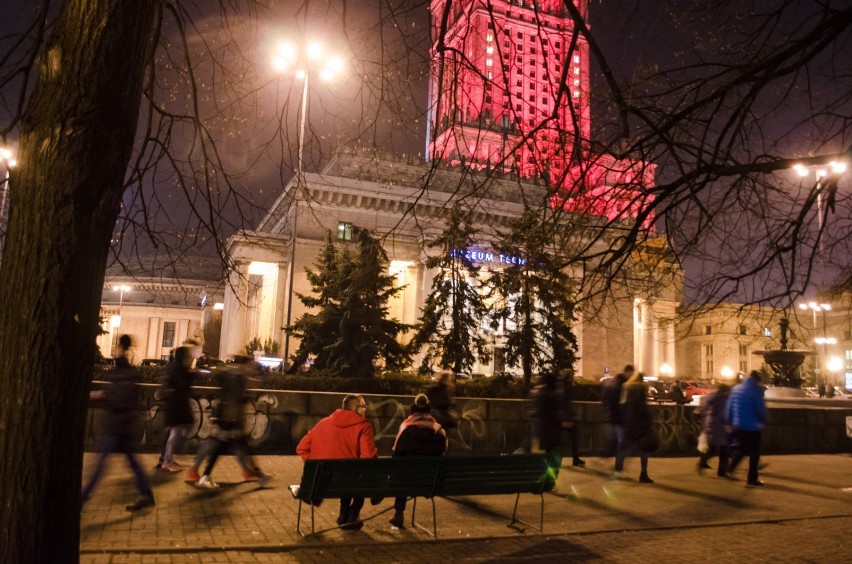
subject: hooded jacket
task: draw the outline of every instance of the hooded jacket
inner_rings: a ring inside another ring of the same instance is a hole
[[[369,421],[354,411],[345,409],[338,409],[329,416],[319,421],[302,439],[297,446],[296,452],[303,460],[318,459],[339,459],[372,458],[377,457],[377,448],[375,444],[373,428]]]
[[[394,456],[441,456],[446,452],[448,444],[446,433],[439,423],[428,413],[413,413],[401,424],[393,446]]]

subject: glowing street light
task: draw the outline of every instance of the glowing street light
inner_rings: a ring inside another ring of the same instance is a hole
[[[6,224],[6,201],[8,197],[8,193],[10,188],[10,171],[18,164],[12,151],[4,147],[0,147],[0,163],[5,167],[5,177],[0,190],[0,237],[3,237],[0,241],[0,256],[2,256],[2,252],[5,240]]]
[[[825,303],[820,303],[813,301],[805,303],[800,303],[798,307],[804,311],[810,310],[812,313],[814,341],[816,345],[822,345],[822,358],[817,357],[817,365],[814,369],[818,380],[821,373],[821,363],[824,361],[827,354],[827,344],[836,344],[837,340],[834,338],[824,336],[827,331],[826,312],[833,310],[831,304]],[[823,336],[817,336],[817,313],[822,311],[823,327]]]
[[[292,316],[293,288],[295,266],[296,232],[299,193],[304,185],[303,178],[303,157],[306,117],[308,110],[309,77],[316,72],[320,79],[326,82],[330,81],[341,74],[344,68],[343,60],[339,56],[327,53],[325,48],[320,42],[310,41],[299,47],[287,42],[282,42],[277,48],[272,60],[273,67],[280,72],[288,72],[292,69],[295,77],[303,81],[297,145],[298,149],[297,157],[296,186],[292,203],[293,216],[288,294],[286,317],[286,327],[290,328]],[[289,328],[284,335],[284,358],[287,363],[289,356],[290,334]]]

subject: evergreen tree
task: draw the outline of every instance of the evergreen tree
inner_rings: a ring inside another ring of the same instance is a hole
[[[401,369],[411,361],[408,351],[396,338],[409,326],[387,317],[387,301],[401,290],[394,286],[394,277],[388,274],[388,258],[380,243],[365,230],[357,229],[354,233],[358,246],[354,253],[347,248],[341,252],[337,250],[334,240],[329,236],[316,264],[317,271],[306,270],[313,292],[312,296],[297,295],[306,306],[317,309],[316,313],[303,314],[293,326],[294,333],[302,340],[296,353],[294,365],[299,366],[311,355],[315,356],[313,367],[320,369],[330,369],[346,376],[367,377],[374,375],[377,361],[381,361],[384,367],[391,370]]]
[[[425,346],[426,350],[421,368],[421,372],[430,372],[435,363],[442,369],[450,369],[457,373],[469,370],[473,366],[475,357],[486,363],[489,358],[488,341],[483,333],[483,324],[488,316],[488,308],[478,286],[479,269],[468,257],[466,252],[474,243],[475,230],[470,226],[461,210],[457,207],[451,211],[446,228],[442,234],[429,244],[429,248],[438,249],[439,254],[426,260],[426,267],[438,269],[422,311],[422,317],[411,343],[412,349],[416,351]]]
[[[552,249],[554,238],[553,225],[541,218],[538,212],[527,209],[522,216],[509,223],[509,231],[504,234],[500,249],[504,255],[519,258],[518,263],[509,266],[492,277],[492,287],[501,299],[494,316],[503,324],[506,341],[506,356],[508,364],[521,366],[526,384],[530,382],[533,372],[548,370],[556,371],[572,367],[576,359],[577,341],[571,330],[570,324],[574,317],[574,305],[572,299],[572,280],[555,261]]]

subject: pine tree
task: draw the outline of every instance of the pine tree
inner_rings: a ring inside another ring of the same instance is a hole
[[[297,295],[306,306],[319,310],[302,316],[293,324],[294,333],[301,338],[301,344],[295,355],[295,365],[302,365],[309,355],[315,355],[313,366],[318,369],[329,369],[346,376],[367,377],[374,375],[379,360],[387,370],[399,370],[411,362],[409,352],[396,338],[409,327],[388,317],[387,301],[401,290],[394,286],[394,277],[388,274],[388,258],[380,243],[365,230],[357,229],[353,233],[358,245],[355,253],[346,248],[341,252],[337,250],[334,240],[329,236],[316,264],[316,271],[307,270],[307,277],[313,289],[313,296]]]
[[[489,360],[488,341],[483,332],[483,324],[488,317],[488,308],[478,285],[479,269],[468,257],[466,252],[474,243],[475,230],[470,226],[461,210],[457,207],[451,211],[446,228],[442,234],[429,244],[430,248],[439,250],[439,254],[428,259],[425,266],[437,270],[430,293],[425,301],[420,322],[411,343],[412,349],[416,351],[425,346],[426,350],[421,368],[421,372],[430,372],[436,362],[441,369],[450,369],[457,373],[470,370],[476,358],[485,363]]]
[[[499,249],[506,256],[521,257],[519,261],[494,274],[491,281],[493,290],[502,298],[494,316],[503,323],[506,342],[506,358],[510,365],[520,364],[526,384],[530,382],[533,372],[549,370],[556,372],[564,368],[571,368],[576,360],[577,341],[569,326],[574,317],[571,279],[555,261],[552,249],[554,238],[553,224],[542,219],[538,212],[527,209],[522,216],[509,223],[509,230],[504,235]]]

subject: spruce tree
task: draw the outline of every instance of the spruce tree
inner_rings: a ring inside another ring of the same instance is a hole
[[[501,271],[495,272],[491,280],[493,289],[501,299],[494,316],[502,322],[506,343],[506,357],[508,364],[521,366],[525,382],[529,384],[534,372],[571,368],[576,360],[577,342],[570,325],[574,317],[572,281],[555,259],[552,247],[554,238],[554,223],[545,221],[538,212],[527,209],[523,215],[509,223],[508,230],[502,237],[500,250],[505,256],[519,257],[518,264],[512,264]]]
[[[316,271],[307,270],[307,276],[313,291],[313,296],[298,295],[303,304],[318,311],[301,316],[294,325],[294,333],[302,339],[295,356],[296,364],[301,365],[309,355],[315,355],[314,368],[329,369],[346,376],[367,377],[374,376],[378,360],[388,370],[399,370],[411,362],[408,351],[396,338],[409,327],[388,317],[387,301],[402,289],[394,287],[394,277],[388,273],[388,258],[380,243],[365,230],[357,229],[353,233],[358,245],[354,252],[347,248],[339,252],[330,234],[316,264]]]
[[[479,287],[479,268],[471,261],[466,252],[474,243],[475,230],[470,226],[461,210],[457,206],[450,213],[446,227],[442,234],[430,243],[428,247],[438,250],[438,254],[426,260],[426,266],[437,270],[430,293],[427,297],[422,312],[421,320],[411,343],[412,350],[418,350],[426,346],[421,372],[430,372],[435,364],[444,369],[450,369],[457,373],[470,370],[476,358],[485,363],[489,358],[488,341],[483,331],[483,323],[488,319],[488,308]]]

